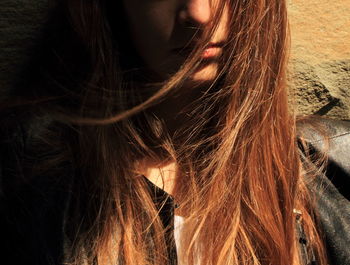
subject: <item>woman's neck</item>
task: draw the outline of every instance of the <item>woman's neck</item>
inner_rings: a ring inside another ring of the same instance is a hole
[[[174,196],[176,179],[178,172],[177,166],[176,162],[172,161],[168,162],[162,162],[156,163],[151,161],[143,160],[139,165],[138,172],[143,175],[154,184],[158,187],[162,189],[170,195]]]

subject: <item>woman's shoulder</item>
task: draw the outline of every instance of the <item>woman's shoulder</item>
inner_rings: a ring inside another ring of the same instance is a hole
[[[28,139],[31,138],[32,131],[32,124],[34,124],[34,116],[28,111],[21,110],[17,109],[12,109],[0,112],[0,160],[1,176],[2,182],[7,179],[14,179],[14,176],[19,174],[21,170],[22,164],[23,159],[24,159],[28,144]]]
[[[63,168],[67,168],[67,161],[72,161],[71,152],[69,143],[70,141],[66,126],[58,122],[50,115],[46,113],[34,111],[30,109],[18,109],[5,111],[0,113],[0,163],[2,184],[5,185],[7,180],[12,183],[20,184],[22,180],[26,181],[43,173],[45,168],[57,169],[57,172],[52,170],[44,173],[47,180],[54,172],[58,174]]]
[[[61,139],[65,137],[69,137],[68,130],[72,138],[73,136],[73,132],[72,127],[60,122],[51,115],[42,111],[36,111],[32,109],[18,109],[7,110],[0,112],[0,142],[3,146],[8,145],[14,150],[20,153],[26,151],[30,150],[31,145],[49,145],[52,140],[56,137],[56,140]]]
[[[343,151],[350,143],[350,120],[339,120],[317,117],[312,118],[304,119],[297,121],[297,129],[298,137],[301,138],[307,142],[307,144],[311,145],[315,148],[320,151],[326,148],[328,152],[332,152],[329,155],[338,154],[338,150]],[[343,143],[343,145],[338,145],[339,143]]]
[[[350,121],[344,120],[335,120],[323,118],[318,118],[316,119],[304,121],[297,124],[299,139],[306,144],[312,155],[316,154],[318,157],[323,155],[327,158],[326,175],[328,178],[347,199],[350,200],[350,189],[349,191],[350,183]]]
[[[24,148],[25,142],[31,138],[39,135],[42,130],[49,125],[52,121],[48,115],[39,114],[29,109],[16,108],[14,109],[4,110],[0,112],[0,138],[1,144],[7,144],[20,147]]]
[[[327,150],[330,159],[339,160],[339,162],[345,162],[340,160],[342,157],[345,158],[349,158],[350,156],[348,151],[350,146],[350,120],[337,120],[317,117],[312,119],[300,120],[297,124],[298,137],[299,136],[318,151]],[[344,163],[344,165],[350,173],[350,163]]]

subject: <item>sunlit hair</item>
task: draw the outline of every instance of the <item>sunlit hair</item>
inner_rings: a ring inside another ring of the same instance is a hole
[[[288,42],[286,3],[282,0],[225,0],[218,3],[211,27],[202,32],[202,40],[182,68],[163,83],[149,84],[136,55],[131,64],[124,60],[125,54],[132,55],[132,51],[125,49],[124,31],[118,23],[124,19],[119,1],[89,0],[65,0],[64,9],[70,22],[73,38],[86,55],[87,66],[76,83],[76,90],[66,91],[71,101],[50,106],[60,120],[74,122],[77,135],[76,145],[72,147],[80,177],[71,189],[74,194],[68,214],[66,232],[72,243],[67,260],[69,264],[92,263],[97,260],[99,264],[169,264],[165,235],[167,227],[163,227],[145,179],[138,174],[138,162],[145,158],[174,161],[179,165],[180,173],[177,179],[176,197],[186,221],[183,235],[182,250],[184,264],[209,264],[216,265],[301,264],[294,209],[302,212],[303,226],[319,264],[327,264],[321,237],[317,232],[312,210],[313,200],[305,184],[296,140],[295,120],[288,110],[285,73]],[[186,108],[191,118],[174,136],[168,134],[161,120],[157,119],[149,110],[158,103],[179,92],[182,84],[200,64],[200,56],[226,7],[229,13],[229,34],[217,79],[196,101]],[[112,20],[108,10],[113,9],[117,18]],[[75,98],[79,104],[70,104]],[[160,87],[156,92],[151,87]]]

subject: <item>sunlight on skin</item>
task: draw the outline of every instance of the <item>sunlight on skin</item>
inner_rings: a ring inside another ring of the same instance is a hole
[[[146,176],[151,182],[171,195],[174,195],[175,180],[177,175],[177,166],[175,162],[171,162],[164,165],[147,166],[142,170],[141,171],[142,175]],[[148,165],[150,163],[145,162],[145,165]]]
[[[193,80],[196,81],[201,81],[214,80],[218,73],[218,64],[216,63],[212,63],[200,70],[193,75]]]

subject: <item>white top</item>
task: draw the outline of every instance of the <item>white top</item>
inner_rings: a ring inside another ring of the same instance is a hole
[[[181,231],[183,227],[184,222],[184,218],[180,216],[176,215],[174,217],[174,237],[176,245],[176,249],[178,254],[180,253],[181,237]]]

